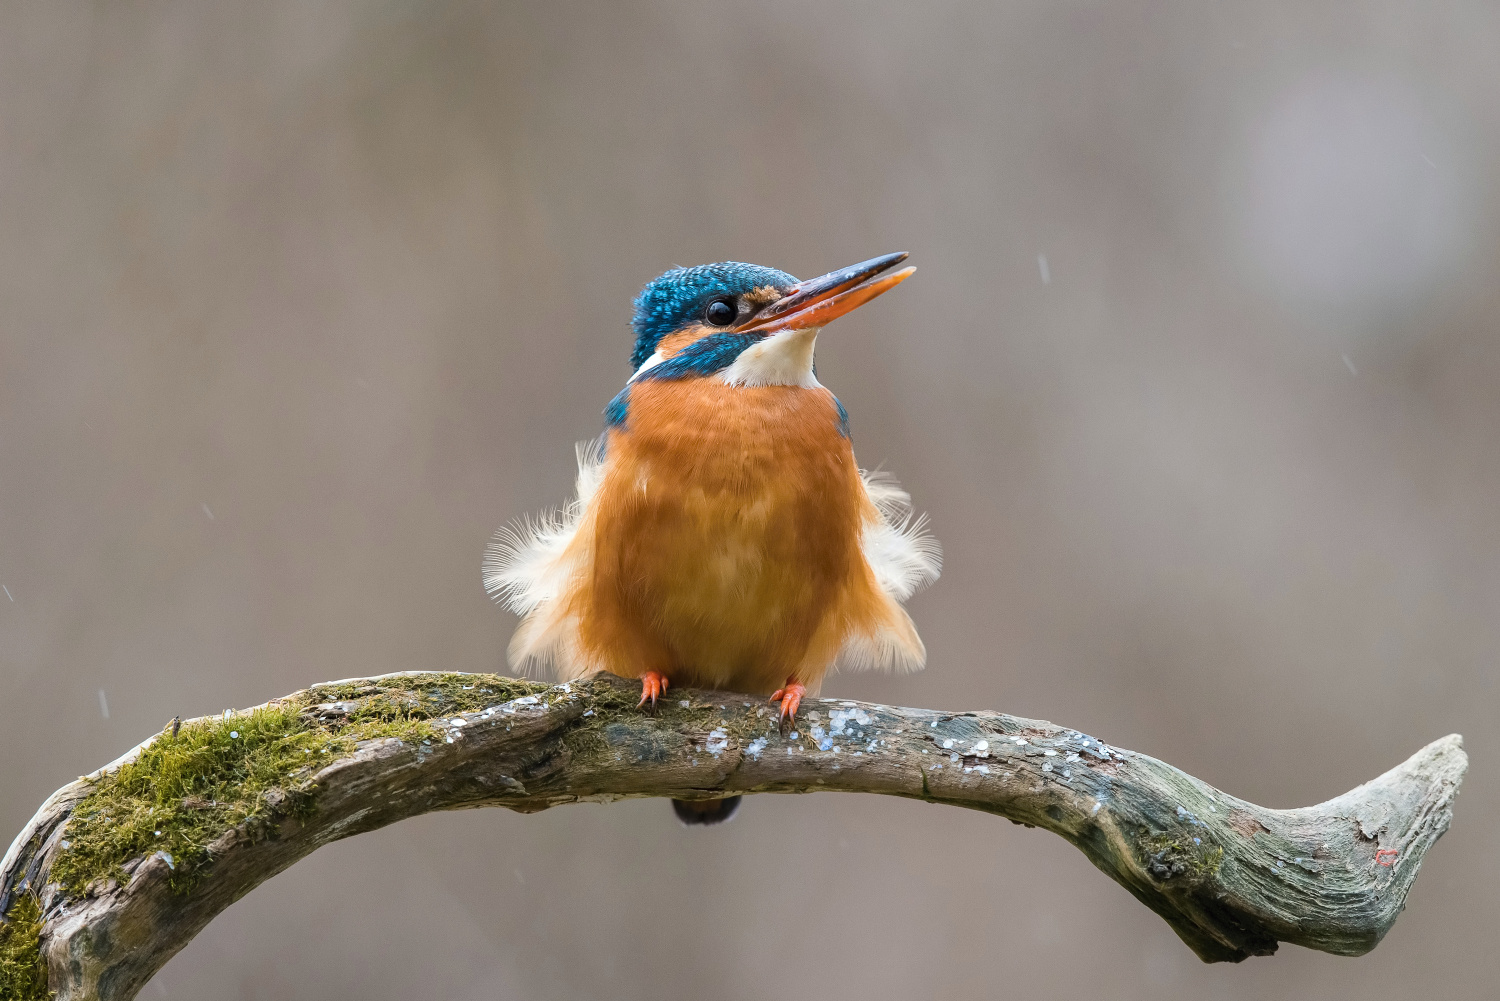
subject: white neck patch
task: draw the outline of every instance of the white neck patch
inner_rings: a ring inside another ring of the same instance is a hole
[[[659,350],[655,352],[633,373],[628,382],[633,382],[643,374],[650,369],[661,363],[664,359]]]
[[[732,386],[757,386],[786,385],[807,388],[821,388],[813,372],[814,346],[819,327],[778,332],[744,350],[720,375],[721,380]]]

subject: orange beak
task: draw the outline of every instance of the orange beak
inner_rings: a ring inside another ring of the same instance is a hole
[[[873,259],[794,285],[784,296],[761,311],[738,329],[768,334],[783,331],[820,327],[870,301],[908,278],[917,269],[909,267],[873,281],[865,281],[907,259],[907,252],[898,252]]]

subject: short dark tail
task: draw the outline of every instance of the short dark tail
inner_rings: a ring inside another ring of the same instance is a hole
[[[673,799],[672,804],[675,814],[682,823],[687,826],[720,824],[732,818],[737,811],[742,797],[738,795],[719,799],[697,800],[685,800]]]

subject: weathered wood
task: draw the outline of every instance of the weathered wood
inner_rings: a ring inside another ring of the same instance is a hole
[[[49,877],[73,810],[101,782],[152,742],[56,792],[20,834],[0,865],[0,912],[22,891],[38,893],[44,911],[40,948],[58,999],[116,1001],[132,997],[163,964],[230,903],[323,844],[434,810],[490,806],[533,812],[566,803],[636,797],[702,798],[731,793],[836,791],[881,793],[982,810],[1060,834],[1157,914],[1205,961],[1234,961],[1275,952],[1279,940],[1342,955],[1359,955],[1374,947],[1394,922],[1427,850],[1447,828],[1467,760],[1458,735],[1438,739],[1380,777],[1318,807],[1271,810],[1234,798],[1162,762],[1052,724],[988,712],[949,713],[820,699],[805,700],[795,736],[779,733],[764,701],[722,692],[674,691],[655,716],[635,710],[632,686],[603,677],[433,721],[437,729],[428,743],[395,737],[363,741],[315,770],[305,783],[311,806],[281,814],[272,794],[257,830],[229,829],[211,846],[204,877],[182,893],[168,885],[174,870],[160,854],[130,861],[125,884],[104,879],[71,896]],[[320,703],[318,687],[287,699],[321,719],[354,716],[368,699],[381,697],[389,679],[367,679],[362,697]]]

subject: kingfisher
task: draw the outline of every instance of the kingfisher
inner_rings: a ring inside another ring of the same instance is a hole
[[[641,707],[652,707],[673,684],[770,696],[783,727],[794,724],[802,697],[818,690],[829,669],[915,671],[925,663],[925,648],[902,602],[940,574],[941,551],[899,484],[887,474],[860,470],[853,453],[848,412],[815,375],[814,344],[823,327],[903,282],[916,268],[889,272],[908,255],[894,252],[805,282],[772,268],[732,261],[673,269],[647,284],[634,303],[632,375],[605,409],[603,435],[577,446],[576,497],[560,510],[511,524],[498,533],[484,556],[483,577],[487,591],[522,617],[508,650],[515,669],[553,669],[563,681],[603,672],[641,681]],[[681,819],[699,825],[729,818],[740,797],[674,804]]]

